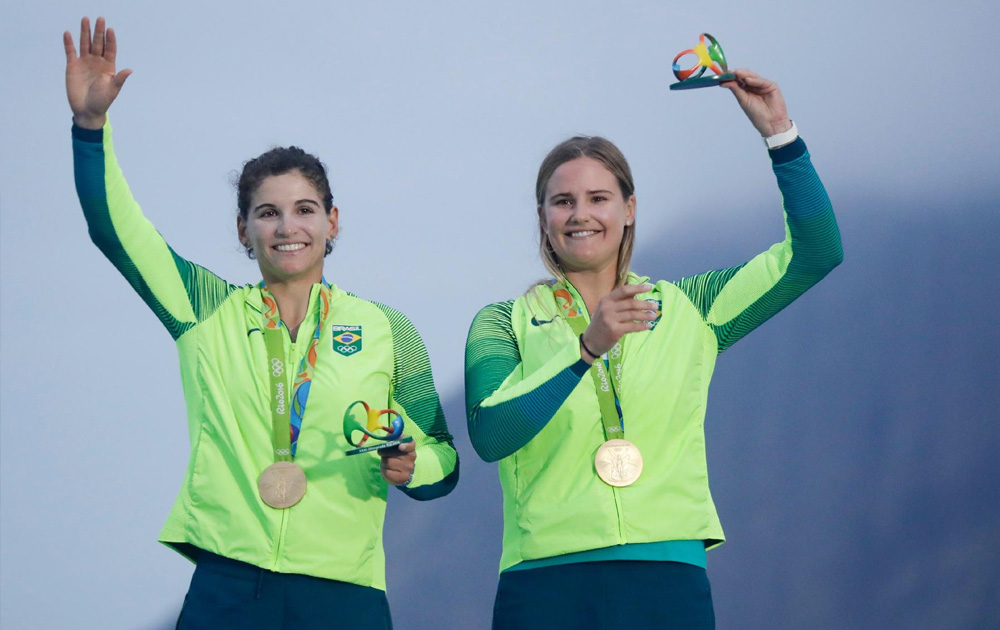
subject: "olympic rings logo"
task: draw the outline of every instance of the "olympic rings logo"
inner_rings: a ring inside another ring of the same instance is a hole
[[[276,358],[271,358],[272,375],[275,377],[281,376],[284,371],[284,367],[283,363],[280,359]]]
[[[356,352],[360,349],[355,346],[349,345],[345,345],[338,348],[338,352],[349,354]]]
[[[619,341],[608,353],[611,359],[617,359],[621,357],[622,353],[622,347]]]

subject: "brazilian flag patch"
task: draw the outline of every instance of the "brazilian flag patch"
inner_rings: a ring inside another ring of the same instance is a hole
[[[337,352],[345,356],[350,356],[362,351],[362,327],[359,325],[354,326],[344,325],[332,325],[333,337],[333,349]]]

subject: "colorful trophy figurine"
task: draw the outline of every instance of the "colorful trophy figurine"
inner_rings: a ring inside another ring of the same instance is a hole
[[[678,90],[691,89],[714,86],[724,81],[735,80],[735,74],[729,73],[724,53],[717,40],[711,35],[707,33],[701,33],[699,43],[692,49],[682,51],[673,59],[673,72],[680,82],[669,85],[669,90]],[[678,60],[687,55],[694,55],[697,59],[697,63],[689,69],[682,70]],[[703,76],[709,68],[716,74],[707,76]]]
[[[376,451],[395,447],[402,443],[414,441],[412,437],[401,437],[404,429],[404,423],[400,413],[391,409],[378,409],[372,408],[365,402],[360,400],[350,404],[344,414],[343,425],[343,432],[348,442],[356,448],[347,451],[346,455],[354,455],[371,451]],[[388,416],[389,421],[388,425],[383,425],[380,420],[383,416]],[[377,444],[365,445],[369,438],[383,443]],[[356,432],[363,434],[357,442],[353,439]],[[385,432],[381,436],[378,432]]]

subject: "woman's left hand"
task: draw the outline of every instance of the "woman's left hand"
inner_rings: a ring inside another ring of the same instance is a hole
[[[408,482],[414,470],[416,455],[414,442],[406,442],[395,447],[386,449],[378,452],[381,458],[380,471],[384,479],[391,485],[398,486]]]
[[[777,84],[746,69],[734,70],[736,80],[720,83],[721,87],[729,89],[733,94],[751,122],[764,138],[784,132],[791,128],[791,122],[788,116],[784,99]]]

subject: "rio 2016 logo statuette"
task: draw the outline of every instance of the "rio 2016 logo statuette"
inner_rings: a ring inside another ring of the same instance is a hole
[[[370,406],[366,401],[358,400],[349,405],[345,412],[343,422],[343,432],[348,443],[356,448],[347,451],[346,455],[352,455],[391,448],[395,447],[404,442],[411,442],[414,438],[407,436],[403,438],[404,421],[400,413],[392,409],[380,409]],[[365,445],[369,438],[382,443],[371,445]],[[386,425],[381,419],[386,416]],[[358,433],[361,437],[355,440]]]
[[[699,37],[699,43],[691,49],[684,50],[677,54],[673,61],[672,69],[679,82],[670,85],[669,90],[682,90],[714,86],[726,81],[734,80],[737,75],[729,72],[726,58],[717,39],[708,33],[702,33]],[[681,66],[681,59],[693,57],[694,65],[686,69]],[[714,74],[706,75],[706,70],[711,70]]]

